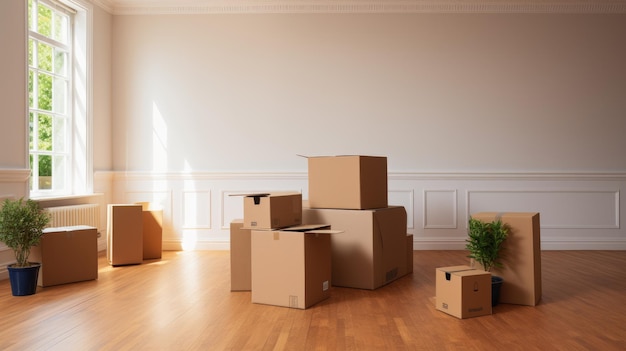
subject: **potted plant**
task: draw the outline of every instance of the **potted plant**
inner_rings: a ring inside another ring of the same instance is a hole
[[[31,199],[26,200],[22,199],[17,200],[5,199],[0,210],[0,241],[13,250],[16,258],[16,263],[8,265],[9,274],[13,296],[33,295],[36,291],[38,274],[39,273],[40,263],[34,263],[27,261],[32,247],[38,245],[43,234],[43,230],[48,224],[50,220],[50,215],[39,207],[38,203]]]
[[[470,217],[469,222],[469,227],[466,248],[470,253],[468,257],[481,265],[485,271],[491,272],[492,268],[497,267],[502,267],[499,257],[501,248],[508,235],[508,228],[499,220],[491,222],[485,222]],[[503,282],[502,278],[498,276],[492,275],[492,306],[498,305],[500,289]]]

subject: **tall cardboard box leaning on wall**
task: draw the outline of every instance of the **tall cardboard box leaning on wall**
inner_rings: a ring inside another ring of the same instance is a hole
[[[109,204],[107,208],[107,259],[110,265],[114,266],[140,264],[143,262],[143,212],[142,205],[138,204]]]
[[[147,202],[140,202],[136,204],[142,205],[143,235],[143,260],[158,259],[162,257],[163,210],[156,207]]]
[[[384,208],[388,206],[388,197],[387,158],[378,156],[345,155],[347,156],[324,156],[308,157],[308,172],[309,206],[313,208],[361,209]]]
[[[298,225],[302,223],[302,194],[290,192],[274,192],[270,193],[236,194],[231,196],[244,196],[244,227],[251,229],[259,229],[266,230],[283,228]]]
[[[251,241],[252,287],[251,298],[253,303],[272,305],[300,309],[305,309],[330,297],[331,273],[331,235],[342,235],[337,231],[330,230],[330,225],[303,225],[276,230],[251,230]]]
[[[231,281],[231,291],[251,291],[251,230],[243,228],[243,219],[237,219],[230,222],[230,259]]]
[[[534,306],[540,302],[542,292],[540,233],[540,214],[535,212],[482,212],[473,214],[472,218],[488,222],[494,221],[498,218],[509,227],[509,234],[502,247],[500,260],[503,266],[492,269],[492,273],[503,278],[504,282],[501,288],[499,303],[504,303]]]
[[[469,266],[453,266],[449,267],[436,268],[436,309],[461,319],[462,319],[492,314],[491,297],[491,274],[483,270],[474,269]]]

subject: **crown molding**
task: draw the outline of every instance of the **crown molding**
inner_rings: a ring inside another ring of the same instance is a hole
[[[95,4],[115,15],[152,15],[175,14],[263,14],[280,13],[284,14],[305,13],[552,13],[575,14],[626,14],[626,0],[90,0]]]

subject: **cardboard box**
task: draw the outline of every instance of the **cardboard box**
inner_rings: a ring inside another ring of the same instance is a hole
[[[231,291],[251,291],[251,230],[243,228],[243,219],[232,220],[230,224],[230,259],[231,281]]]
[[[501,289],[499,303],[506,303],[533,306],[539,303],[542,293],[540,232],[540,214],[535,212],[507,212],[503,213],[493,212],[482,212],[471,215],[473,218],[488,222],[494,221],[499,217],[505,225],[509,226],[509,234],[502,247],[500,256],[503,267],[492,269],[492,273],[503,278],[504,282]]]
[[[329,298],[331,281],[331,244],[329,226],[308,226],[292,227],[276,231],[270,231],[252,230],[251,238],[252,290],[251,294],[253,303],[266,304],[301,309],[306,309],[321,301]]]
[[[386,208],[388,204],[387,158],[374,156],[332,156],[308,157],[309,207],[314,208],[357,209],[365,209]]]
[[[404,207],[395,206],[382,209],[362,210],[322,209],[303,209],[303,223],[329,223],[333,229],[342,231],[343,233],[331,236],[332,246],[332,284],[336,286],[366,289],[375,289],[408,274],[407,237],[407,216]]]
[[[162,258],[162,242],[163,212],[162,210],[151,207],[149,203],[142,202],[137,204],[142,205],[143,237],[143,260],[158,259]]]
[[[114,266],[136,264],[141,264],[143,260],[143,222],[142,205],[136,204],[109,204],[107,208],[107,259],[109,263]]]
[[[82,225],[77,226],[50,228],[45,229],[39,245],[31,248],[29,260],[42,263],[38,278],[38,285],[43,287],[90,280],[98,279],[98,263],[97,228]]]
[[[483,270],[472,269],[470,266],[454,266],[450,267],[436,268],[436,309],[461,319],[488,315],[492,313],[491,299],[491,274]]]
[[[259,194],[252,194],[244,195],[244,227],[252,229],[278,229],[302,224],[302,195],[299,193],[261,193]]]

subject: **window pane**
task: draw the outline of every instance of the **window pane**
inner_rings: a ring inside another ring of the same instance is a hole
[[[39,114],[38,119],[38,150],[43,151],[52,151],[52,144],[53,140],[52,133],[53,132],[52,123],[53,118],[49,115]]]
[[[28,11],[27,9],[28,21],[29,29],[31,30],[35,30],[33,18],[32,20],[32,0],[28,0]]]
[[[34,65],[33,60],[33,48],[34,44],[32,39],[29,38],[28,45],[28,65],[32,67]]]
[[[63,43],[67,44],[69,35],[68,34],[68,17],[59,13],[55,13],[54,17],[55,19],[54,34],[53,38]]]
[[[67,110],[67,95],[68,85],[65,79],[61,78],[55,78],[54,81],[53,95],[54,99],[53,108],[54,106],[54,111],[61,114],[65,114]]]
[[[38,4],[37,32],[47,37],[51,37],[52,21],[52,10],[49,8],[40,4]]]
[[[33,112],[30,112],[29,115],[29,150],[34,150],[33,138],[34,126],[34,116]],[[32,166],[32,161],[31,164]]]
[[[37,67],[43,70],[47,71],[52,72],[52,54],[53,50],[52,46],[46,44],[38,41],[37,46]]]
[[[52,111],[52,78],[50,75],[43,73],[38,73],[37,77],[38,79],[38,108],[43,110]]]
[[[60,49],[55,49],[54,60],[54,73],[64,76],[67,76],[67,54],[65,51],[59,50]]]
[[[36,156],[32,154],[29,155],[29,159],[30,169],[33,170],[34,170],[34,158],[36,158]],[[33,178],[36,178],[36,175],[33,174],[30,178],[29,176],[29,183],[30,189],[33,189]]]
[[[39,163],[38,161],[39,167],[39,189],[52,189],[52,156],[48,155],[39,155]]]
[[[65,173],[67,168],[66,161],[66,156],[54,156],[53,175],[53,183],[54,189],[59,190],[65,188],[65,180],[66,178]]]
[[[29,107],[32,108],[34,107],[33,98],[34,98],[33,93],[33,86],[34,82],[33,80],[34,76],[34,72],[31,70],[29,70],[28,87],[29,103]]]
[[[53,148],[55,152],[66,152],[66,119],[62,118],[54,118],[54,129]]]

